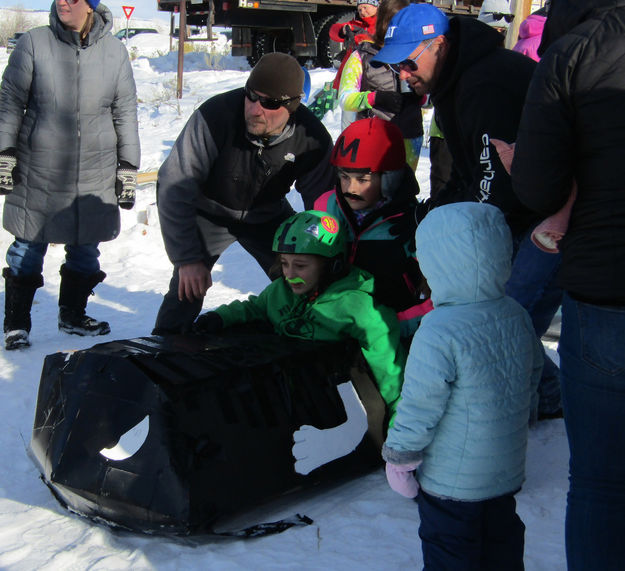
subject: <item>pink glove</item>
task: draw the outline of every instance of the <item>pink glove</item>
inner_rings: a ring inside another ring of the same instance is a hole
[[[532,233],[531,238],[535,245],[542,250],[548,253],[559,253],[559,240],[563,237],[567,230],[572,207],[576,197],[577,191],[577,186],[575,180],[573,182],[571,194],[565,205],[556,213],[546,219],[537,226]]]
[[[548,253],[559,253],[559,247],[558,243],[567,231],[571,210],[577,194],[577,186],[574,180],[569,199],[562,209],[539,224],[532,233],[531,238],[533,243],[540,249]],[[510,144],[497,139],[490,139],[490,141],[497,150],[500,160],[506,171],[509,175],[514,154],[515,143]]]
[[[420,488],[418,483],[414,475],[415,470],[421,462],[397,465],[386,462],[386,475],[389,485],[394,491],[407,498],[413,498],[417,496]]]

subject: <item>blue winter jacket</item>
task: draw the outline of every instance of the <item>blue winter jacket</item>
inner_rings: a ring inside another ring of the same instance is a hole
[[[467,501],[485,500],[518,490],[523,482],[530,404],[535,393],[542,367],[542,354],[528,314],[516,301],[504,295],[504,286],[510,274],[511,256],[511,235],[501,210],[491,205],[464,202],[442,206],[431,211],[416,230],[417,254],[421,269],[431,288],[434,310],[425,316],[413,340],[406,368],[401,400],[383,450],[383,457],[391,463],[400,464],[423,460],[417,472],[417,478],[423,490],[435,496]]]

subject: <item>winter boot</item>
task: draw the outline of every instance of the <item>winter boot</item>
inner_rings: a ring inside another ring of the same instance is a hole
[[[106,274],[100,271],[87,275],[69,270],[64,263],[60,270],[61,280],[59,298],[59,309],[58,326],[60,331],[81,336],[90,336],[105,335],[110,333],[110,327],[108,322],[96,320],[85,313],[88,298],[93,292],[93,288],[105,279]]]
[[[30,347],[29,334],[31,327],[31,319],[30,312],[36,289],[43,286],[43,278],[40,274],[27,276],[14,276],[9,268],[4,268],[2,274],[5,280],[5,306],[4,331],[5,346],[6,350],[12,350]]]

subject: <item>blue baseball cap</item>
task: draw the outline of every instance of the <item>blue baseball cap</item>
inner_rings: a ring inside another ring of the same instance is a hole
[[[384,46],[371,60],[386,63],[397,63],[407,59],[421,41],[435,38],[446,33],[449,28],[449,22],[447,16],[440,10],[430,4],[411,4],[398,12],[391,20],[387,29]]]

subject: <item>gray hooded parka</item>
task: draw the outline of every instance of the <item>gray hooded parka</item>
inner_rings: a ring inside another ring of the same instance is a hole
[[[140,159],[137,117],[136,88],[127,52],[122,43],[110,34],[113,19],[110,10],[101,4],[94,13],[93,26],[82,46],[78,33],[64,29],[52,4],[49,26],[32,29],[21,37],[4,73],[0,90],[0,151],[16,148],[17,167],[14,173],[14,191],[6,197],[3,216],[3,227],[17,238],[44,243],[85,244],[115,239],[119,232],[120,222],[115,192],[116,169],[120,160],[138,168]]]

